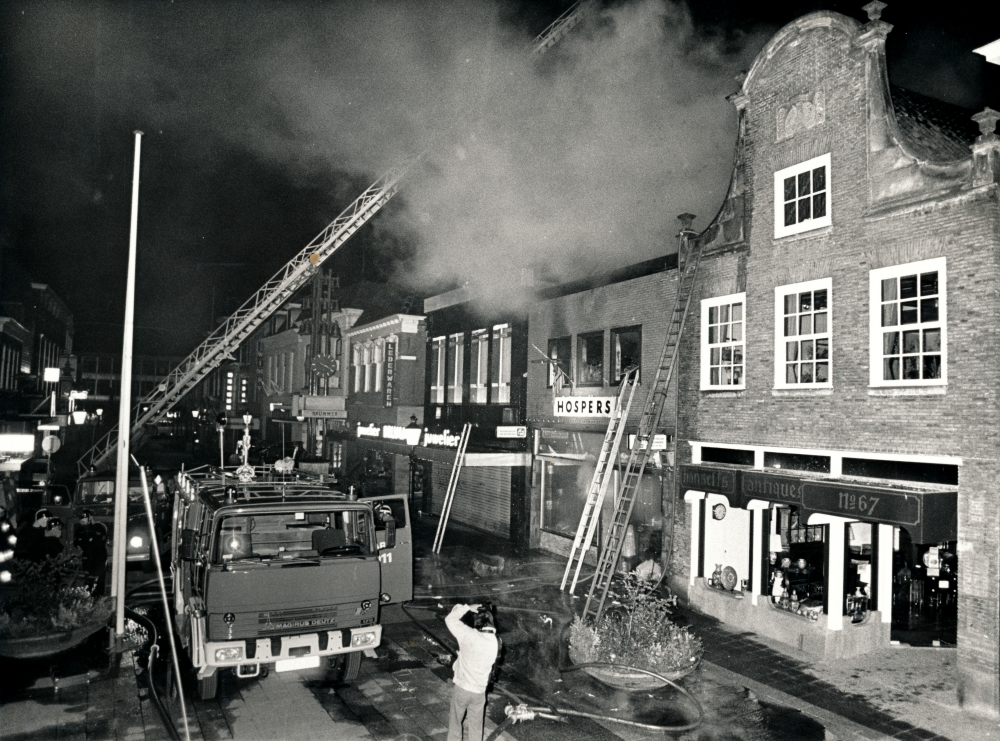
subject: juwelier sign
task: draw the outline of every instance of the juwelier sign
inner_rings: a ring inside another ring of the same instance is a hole
[[[577,396],[564,396],[554,398],[554,416],[571,417],[606,417],[611,415],[614,409],[615,397]]]

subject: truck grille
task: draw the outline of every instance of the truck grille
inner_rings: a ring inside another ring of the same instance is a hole
[[[338,619],[338,611],[337,606],[325,606],[295,609],[270,611],[258,613],[258,629],[260,635],[266,635],[273,632],[282,632],[293,629],[309,632],[316,630],[331,629],[337,627]]]
[[[227,624],[224,619],[225,612],[213,612],[208,615],[208,625],[209,640],[217,641],[251,639],[275,636],[326,631],[359,625],[359,619],[354,613],[355,605],[343,605],[340,615],[336,605],[258,612],[234,613],[235,620]]]

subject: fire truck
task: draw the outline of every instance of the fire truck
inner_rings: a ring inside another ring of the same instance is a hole
[[[115,473],[111,472],[85,475],[78,480],[72,493],[64,485],[52,484],[45,488],[42,501],[51,514],[64,520],[63,541],[66,548],[72,548],[80,517],[84,509],[89,509],[95,521],[105,524],[108,534],[109,566],[113,557],[113,537],[114,503],[116,482]],[[153,499],[155,531],[150,533],[144,504],[141,480],[133,473],[128,483],[126,534],[126,566],[130,569],[136,567],[145,572],[154,571],[155,563],[152,555],[152,547],[157,547],[160,553],[166,553],[166,538],[169,533],[169,503]]]
[[[362,499],[336,490],[324,477],[279,473],[271,468],[256,469],[253,478],[243,481],[229,470],[206,466],[178,473],[173,513],[171,566],[176,633],[197,672],[199,699],[215,697],[221,671],[231,671],[239,678],[319,667],[327,661],[343,682],[357,678],[364,652],[381,645],[381,608],[412,599],[412,549],[411,526],[405,493]]]

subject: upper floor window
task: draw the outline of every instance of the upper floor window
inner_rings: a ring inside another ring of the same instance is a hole
[[[774,176],[775,216],[775,239],[830,225],[831,221],[830,176],[830,154],[825,154],[802,163],[777,171]]]
[[[353,390],[356,393],[360,392],[361,386],[362,362],[362,347],[359,345],[352,345],[352,370],[354,379]]]
[[[745,345],[744,320],[745,293],[701,300],[701,389],[743,389],[745,385],[744,373],[745,365],[744,349]]]
[[[944,257],[870,271],[870,386],[917,385],[941,385],[947,383],[946,261]]]
[[[618,385],[625,373],[632,369],[636,370],[634,381],[639,382],[639,369],[641,365],[642,334],[641,326],[611,329],[612,373],[612,385]]]
[[[383,339],[378,339],[373,349],[373,379],[374,391],[379,392],[382,387],[382,379],[384,364],[384,354],[385,344]]]
[[[446,338],[443,336],[434,338],[431,343],[430,367],[430,404],[443,404],[445,400],[445,390],[444,386],[446,366],[445,362]]]
[[[469,399],[470,403],[486,404],[487,399],[488,380],[489,334],[485,328],[473,331],[470,352],[470,394]]]
[[[571,354],[571,337],[548,339],[547,355],[550,361],[547,365],[547,387],[555,386],[560,387],[570,379]]]
[[[602,385],[604,381],[603,367],[604,353],[604,331],[596,332],[578,335],[577,340],[577,383],[581,385]]]
[[[508,404],[510,400],[511,358],[511,327],[507,324],[493,326],[493,348],[491,374],[492,380],[491,385],[493,390],[492,397],[492,402],[496,404]]]
[[[370,343],[366,343],[363,349],[363,354],[362,358],[364,367],[364,375],[363,388],[364,392],[368,392],[372,390],[372,362],[373,348]]]
[[[775,388],[828,387],[832,385],[831,364],[831,311],[832,279],[828,278],[780,287],[775,288]]]
[[[448,336],[447,364],[448,402],[455,404],[461,404],[463,400],[464,366],[464,333],[459,333]]]

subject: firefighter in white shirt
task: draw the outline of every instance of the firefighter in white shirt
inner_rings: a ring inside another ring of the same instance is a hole
[[[486,695],[491,673],[498,656],[499,646],[493,615],[489,608],[479,604],[456,604],[445,619],[446,626],[459,642],[459,653],[453,665],[454,675],[454,688],[451,703],[447,741],[463,741],[463,719],[467,718],[467,741],[482,741],[483,736]]]

